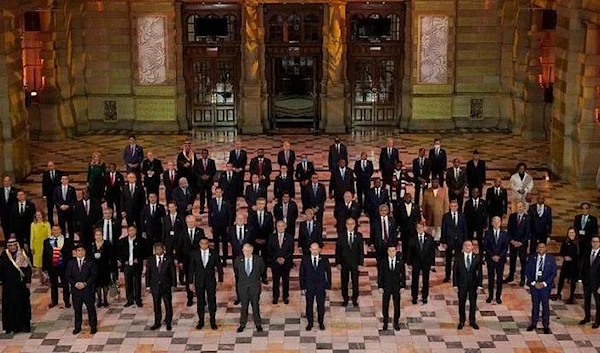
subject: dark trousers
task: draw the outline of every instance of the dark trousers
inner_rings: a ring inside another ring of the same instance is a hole
[[[126,296],[127,302],[134,302],[138,305],[142,303],[141,289],[142,264],[135,264],[131,266],[127,264],[124,267],[125,280],[126,288]]]
[[[415,180],[415,184],[414,189],[415,187],[414,196],[414,201],[415,205],[419,205],[419,203],[421,199],[421,192],[427,189],[427,184],[425,184],[422,186],[420,182],[416,181]]]
[[[394,324],[398,324],[400,317],[400,294],[399,289],[395,290],[388,290],[384,289],[382,299],[382,306],[383,322],[388,324],[389,316],[389,308],[390,296],[393,300],[393,310],[394,308],[393,320]]]
[[[253,313],[253,319],[255,326],[262,326],[261,321],[259,302],[260,300],[260,288],[255,288],[255,286],[245,286],[247,287],[239,288],[239,292],[241,303],[240,322],[240,326],[245,327],[247,322],[249,305],[253,306],[252,307]]]
[[[574,296],[577,284],[577,279],[575,278],[567,278],[567,271],[565,270],[564,266],[565,266],[563,261],[563,267],[561,270],[559,277],[557,290],[557,294],[560,295],[564,286],[564,282],[568,279],[570,283],[570,299],[574,299]]]
[[[266,243],[262,244],[255,242],[254,245],[254,254],[261,256],[264,258],[266,254],[267,246],[267,244]]]
[[[191,280],[188,274],[189,272],[189,261],[184,261],[183,264],[183,269],[180,269],[180,273],[179,274],[180,278],[180,282],[182,281],[184,284],[186,289],[187,299],[189,301],[193,301],[194,296],[194,292],[189,289],[189,285],[191,282]]]
[[[126,217],[126,221],[128,226],[134,226],[134,224],[137,229],[141,229],[141,211],[136,210],[131,212],[133,214],[127,213]]]
[[[148,198],[151,193],[153,193],[157,195],[158,198],[160,186],[160,180],[159,178],[158,182],[154,181],[149,181],[151,180],[146,181],[145,179],[144,184],[144,185],[146,188],[146,197]]]
[[[54,207],[55,209],[54,203],[53,196],[48,196],[46,197],[47,209],[47,217],[51,227],[54,226]]]
[[[68,238],[73,239],[74,231],[73,212],[71,211],[67,211],[57,210],[58,218],[59,225],[62,230],[64,235]]]
[[[317,319],[319,324],[324,324],[325,306],[325,302],[326,292],[323,288],[322,290],[306,290],[306,316],[308,324],[313,324],[314,320],[314,315],[313,311],[315,299],[316,299],[317,309]]]
[[[536,326],[539,320],[540,312],[540,303],[542,307],[542,322],[544,328],[548,328],[550,323],[549,317],[550,315],[549,299],[550,295],[550,289],[548,288],[537,289],[532,287],[530,291],[532,298],[532,318],[531,325]]]
[[[527,256],[527,246],[524,242],[520,247],[516,248],[511,244],[509,244],[510,253],[509,260],[510,261],[509,266],[509,274],[507,279],[512,280],[514,279],[514,275],[516,271],[516,261],[518,257],[521,267],[520,276],[522,281],[524,281],[525,277],[524,271],[526,266]]]
[[[228,257],[228,245],[227,226],[214,226],[213,229],[213,238],[214,248],[219,255],[220,251],[220,248],[222,248],[222,252],[221,259],[224,266]]]
[[[88,314],[89,327],[93,329],[97,328],[97,317],[95,305],[95,298],[94,294],[90,289],[88,294],[73,294],[73,303],[75,314],[74,318],[75,324],[75,329],[80,330],[82,325],[82,313],[83,305],[85,304]]]
[[[465,324],[466,318],[466,304],[467,298],[469,301],[469,323],[476,323],[476,317],[475,317],[477,306],[476,302],[477,302],[477,289],[468,291],[459,290],[458,296],[459,300],[459,323]]]
[[[273,300],[278,300],[280,296],[280,282],[282,283],[283,297],[284,301],[289,298],[289,289],[290,269],[287,264],[282,265],[276,264],[272,264],[273,288],[272,290],[273,294]]]
[[[348,296],[348,290],[349,278],[351,278],[352,284],[352,296],[351,298],[353,302],[357,302],[359,294],[359,288],[358,279],[359,275],[358,268],[352,268],[342,265],[341,271],[341,278],[342,296],[344,301],[348,301],[349,297]]]
[[[412,264],[411,283],[411,295],[413,300],[417,300],[418,296],[419,282],[419,276],[422,276],[423,285],[421,294],[423,300],[427,300],[429,293],[429,282],[430,270],[431,270],[430,266],[421,266],[417,264]]]
[[[107,193],[106,196],[107,206],[112,209],[114,210],[113,214],[117,220],[121,219],[121,208],[120,201],[121,195],[119,194],[115,194]]]
[[[366,201],[366,195],[369,190],[370,185],[368,184],[362,185],[364,184],[358,183],[356,184],[357,200],[357,201],[362,210],[366,210],[365,199]]]
[[[470,227],[467,234],[466,239],[471,240],[477,239],[480,243],[483,241],[483,236],[484,232],[482,227]]]
[[[70,303],[70,286],[66,279],[65,274],[65,268],[53,268],[48,271],[50,284],[51,296],[51,304],[58,304],[58,297],[59,277],[63,291],[63,299],[65,304]]]
[[[208,309],[211,323],[216,323],[216,311],[217,307],[216,296],[216,282],[212,286],[208,286],[204,285],[196,286],[197,306],[197,312],[200,323],[204,323],[205,308],[208,303]]]
[[[162,292],[162,291],[152,292],[153,304],[154,310],[155,324],[160,325],[162,321],[162,314],[161,301],[164,302],[165,308],[165,324],[170,325],[172,321],[173,312],[172,303],[172,294],[170,290]]]
[[[596,308],[595,319],[595,323],[600,323],[600,294],[597,293],[597,290],[594,290],[588,286],[584,286],[584,313],[587,320],[591,319],[591,300],[593,295],[595,303]]]
[[[201,181],[198,183],[199,201],[199,205],[200,211],[204,211],[205,207],[205,200],[208,208],[208,203],[211,201],[212,197],[212,187],[213,183],[211,178],[209,181]]]
[[[486,259],[488,270],[488,297],[493,299],[494,295],[494,287],[496,287],[496,292],[495,299],[501,299],[503,280],[503,275],[505,264],[505,260],[501,258],[499,262],[493,262],[491,258]]]
[[[451,276],[452,266],[452,262],[454,258],[460,250],[461,245],[455,245],[447,244],[447,246],[445,250],[445,278],[449,279],[453,278]]]

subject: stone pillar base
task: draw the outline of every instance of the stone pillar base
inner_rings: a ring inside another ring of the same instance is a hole
[[[328,87],[328,92],[325,96],[323,102],[323,114],[326,118],[325,125],[325,132],[332,134],[341,134],[346,133],[347,129],[346,123],[345,104],[345,98],[343,94],[343,86],[338,86],[334,87]]]
[[[264,130],[262,119],[261,98],[261,91],[259,83],[250,85],[246,84],[244,87],[242,106],[240,130],[241,134],[262,134]]]

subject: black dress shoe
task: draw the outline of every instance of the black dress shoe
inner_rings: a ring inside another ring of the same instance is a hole
[[[496,298],[496,303],[498,304],[502,304],[502,302],[501,298]]]
[[[579,323],[579,325],[584,325],[590,322],[590,319],[586,318],[582,319]]]
[[[99,308],[103,307],[103,303],[102,302],[98,302],[97,304],[97,308]]]
[[[522,280],[519,284],[520,287],[524,287],[525,286],[525,282],[523,281]]]
[[[423,304],[427,304],[428,303],[428,299],[423,299],[422,302]]]
[[[394,325],[394,329],[395,331],[399,331],[400,330],[400,326],[399,323],[395,323]]]
[[[575,302],[573,298],[569,298],[569,299],[565,301],[565,304],[574,304]]]
[[[262,325],[261,327],[260,325],[256,327],[256,331],[258,332],[262,332],[263,330]]]
[[[52,303],[48,305],[48,309],[51,309],[57,305],[58,304]]]
[[[319,328],[321,331],[325,330],[325,325],[322,323],[319,324]]]
[[[479,330],[479,327],[477,323],[473,322],[474,323],[470,323],[470,326],[475,330]]]
[[[417,304],[417,299],[412,299],[412,304],[415,305]]]
[[[515,280],[513,279],[515,278],[507,278],[503,280],[503,284],[507,284]]]
[[[244,331],[245,327],[244,326],[240,326],[237,328],[237,332],[240,333]]]
[[[284,304],[288,305],[289,303],[289,299],[285,299],[283,300]]]
[[[78,328],[74,329],[72,333],[75,335],[80,333],[81,331],[81,329],[76,329]]]
[[[557,301],[562,300],[562,298],[561,294],[558,294],[556,295],[554,300]]]
[[[143,306],[142,302],[138,302],[140,303],[136,303],[136,306],[142,308],[140,307],[144,307]]]
[[[129,307],[133,305],[133,302],[126,302],[124,305],[124,307]]]
[[[196,325],[196,329],[201,330],[204,326],[204,322],[200,322]]]
[[[447,277],[443,279],[443,283],[447,283],[450,282],[450,278]]]
[[[217,330],[218,327],[217,327],[216,323],[211,323],[210,325],[212,330]]]
[[[458,330],[462,330],[464,326],[464,324],[463,323],[459,323],[457,327]]]
[[[359,305],[357,301],[353,301],[353,306],[355,307],[359,307]]]
[[[65,308],[71,308],[71,304],[70,303],[66,303],[65,306]]]
[[[93,328],[91,328],[90,333],[92,334],[96,334],[97,332],[97,328],[95,327]]]
[[[492,298],[490,297],[489,296],[486,300],[486,303],[491,303],[492,302]]]
[[[191,307],[193,305],[193,301],[192,299],[188,299],[186,305],[188,306],[186,307]]]
[[[384,323],[383,326],[382,330],[385,331],[389,330],[388,329],[388,323]]]
[[[431,272],[437,273],[435,272],[437,272],[435,268],[431,268]]]
[[[153,325],[153,327],[152,325],[150,329],[152,330],[156,330],[156,329],[160,328],[161,325],[157,323]]]
[[[272,302],[273,305],[275,305],[279,302],[278,301],[277,299],[273,299]]]
[[[547,328],[543,328],[543,333],[546,334],[550,334],[550,329],[546,327]]]
[[[166,326],[166,330],[169,331],[173,330],[172,329],[172,325],[171,324],[167,324]]]
[[[530,325],[529,327],[528,325],[527,331],[529,332],[534,331],[536,327],[534,325]]]
[[[107,301],[106,300],[103,304],[104,307],[109,307],[109,305]]]
[[[595,323],[592,325],[592,329],[596,329],[596,328],[600,327],[600,324],[599,323]]]
[[[311,331],[313,327],[313,326],[312,324],[308,324],[306,327],[306,331]]]
[[[235,299],[237,300],[234,301],[234,305],[239,305],[240,304],[240,300]]]

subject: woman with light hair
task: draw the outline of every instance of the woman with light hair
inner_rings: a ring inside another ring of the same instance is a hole
[[[88,171],[87,180],[89,191],[89,195],[92,200],[100,201],[103,197],[104,181],[105,176],[106,172],[106,166],[102,159],[101,152],[96,151],[92,154],[92,158],[88,166]]]

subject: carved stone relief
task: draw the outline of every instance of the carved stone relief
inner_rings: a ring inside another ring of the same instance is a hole
[[[448,16],[438,15],[424,15],[420,17],[419,30],[419,77],[418,82],[422,84],[447,84],[447,73],[448,69],[447,64],[448,37],[449,31],[449,20]]]
[[[146,16],[138,19],[138,52],[139,58],[138,62],[139,68],[139,82],[143,85],[156,85],[165,83],[166,79],[166,55],[165,40],[166,36],[165,19],[163,16]]]

